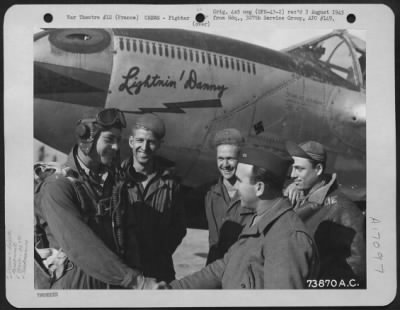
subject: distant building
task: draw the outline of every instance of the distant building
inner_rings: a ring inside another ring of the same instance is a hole
[[[62,163],[66,161],[67,157],[67,155],[52,148],[35,139],[34,140],[34,162],[40,161],[51,162],[58,162]]]

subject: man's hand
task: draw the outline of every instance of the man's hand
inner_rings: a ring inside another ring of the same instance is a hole
[[[145,277],[143,275],[139,275],[137,279],[137,285],[133,288],[141,290],[147,290],[166,289],[171,289],[171,287],[165,282],[164,281],[158,282],[157,281],[155,278]]]
[[[158,284],[155,278],[151,278],[145,277],[144,280],[143,285],[141,289],[156,289],[158,288]]]
[[[164,281],[158,282],[153,278],[143,278],[145,279],[144,282],[143,290],[167,290],[172,288],[166,283]]]
[[[171,288],[167,283],[163,281],[159,282],[156,282],[156,279],[152,278],[145,278],[144,285],[142,289],[149,289],[153,290],[160,289],[171,289]]]
[[[158,285],[157,289],[172,289],[172,287],[168,284],[166,282],[162,281],[163,282],[159,282]]]
[[[301,198],[302,194],[302,193],[297,187],[295,183],[290,183],[284,191],[284,196],[288,197],[288,198],[291,203],[293,207],[300,198]]]

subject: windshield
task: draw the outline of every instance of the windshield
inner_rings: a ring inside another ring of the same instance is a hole
[[[318,41],[313,41],[307,44],[302,45],[295,49],[290,51],[290,53],[295,54],[312,62],[316,65],[321,67],[326,72],[330,72],[335,77],[352,85],[357,88],[361,87],[365,87],[365,66],[366,60],[365,49],[359,44],[355,44],[353,40],[346,40],[341,34],[335,34]]]
[[[346,42],[340,37],[335,35],[323,41],[319,42],[311,48],[317,60],[318,60],[327,66],[332,72],[353,84],[357,84],[355,67],[354,69],[352,54],[350,49]]]

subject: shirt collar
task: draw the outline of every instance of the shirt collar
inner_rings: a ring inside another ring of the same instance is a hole
[[[78,155],[77,158],[76,156],[79,165],[87,176],[93,176],[93,174],[91,170],[87,167],[79,157]],[[109,174],[108,171],[106,171],[102,173],[97,174],[101,177],[99,179],[97,178],[95,179],[100,181],[99,185],[104,186],[104,184]]]
[[[235,195],[232,197],[230,197],[227,189],[223,182],[223,178],[221,175],[218,179],[218,181],[215,185],[211,187],[212,192],[217,195],[222,197],[229,206],[231,207],[240,201],[240,199],[238,191],[236,191]],[[245,214],[249,213],[248,211],[244,210],[243,214]],[[241,213],[239,214],[242,214],[242,210]]]
[[[218,179],[217,183],[213,186],[212,190],[217,194],[222,195],[228,195],[228,191],[226,187],[223,182],[223,178],[221,175]],[[232,199],[236,198],[238,197],[238,193],[236,190],[236,193],[234,197]]]
[[[226,188],[223,183],[223,178],[221,175],[218,179],[217,183],[212,186],[211,188],[212,192],[222,197],[225,197],[223,196],[229,197],[229,195]],[[256,212],[254,210],[245,206],[239,206],[239,215],[243,216],[253,214]],[[238,202],[240,205],[240,199],[238,190],[234,196],[234,197],[230,198],[230,202],[229,203],[230,207],[237,204]]]
[[[83,162],[79,157],[80,156],[77,156],[77,160],[79,165],[83,170],[85,173],[85,174],[89,176],[90,170]]]

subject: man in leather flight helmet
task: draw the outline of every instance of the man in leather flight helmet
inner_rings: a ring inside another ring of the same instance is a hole
[[[115,160],[118,154],[122,130],[126,125],[123,113],[116,109],[106,109],[101,111],[92,119],[84,119],[79,121],[76,128],[77,143],[74,147],[60,173],[55,173],[44,180],[37,189],[35,196],[35,217],[36,223],[45,233],[49,248],[36,249],[39,254],[51,277],[50,289],[85,289],[132,288],[136,289],[151,288],[156,286],[154,279],[145,278],[138,268],[137,249],[133,236],[129,236],[121,223],[116,227],[115,217],[121,219],[123,206],[123,196],[117,205],[112,200],[113,190],[116,186],[114,169]]]

